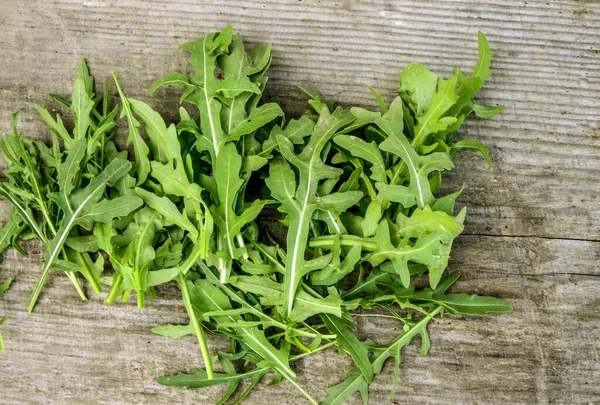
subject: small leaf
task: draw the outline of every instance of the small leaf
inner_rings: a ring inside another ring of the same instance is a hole
[[[373,371],[368,356],[368,352],[366,348],[355,336],[348,327],[347,321],[340,318],[325,314],[321,314],[321,318],[331,333],[336,335],[336,338],[340,352],[347,351],[350,355],[357,366],[360,370],[365,380],[369,383],[373,380]]]
[[[167,325],[159,326],[152,328],[152,332],[159,335],[173,338],[174,339],[178,339],[184,336],[189,335],[195,335],[195,329],[190,325],[173,325],[169,324]]]

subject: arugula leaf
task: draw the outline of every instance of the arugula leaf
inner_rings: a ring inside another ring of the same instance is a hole
[[[364,345],[362,344],[350,330],[348,326],[348,322],[341,318],[325,314],[321,314],[321,318],[330,332],[336,335],[337,345],[341,355],[344,351],[348,352],[359,369],[362,377],[369,384],[373,378],[373,371],[368,356],[368,352]]]
[[[10,246],[15,246],[20,235],[25,229],[26,225],[23,224],[22,218],[14,208],[13,208],[8,218],[6,223],[0,230],[0,264],[3,259],[3,254],[6,249]]]
[[[128,131],[128,138],[127,136],[126,147],[133,143],[135,156],[134,165],[137,177],[136,185],[140,185],[144,183],[150,171],[150,163],[148,157],[149,149],[139,132],[140,123],[135,118],[129,101],[125,96],[119,84],[115,74],[113,72],[113,78],[119,94],[122,103],[121,118],[127,117]]]
[[[16,128],[18,114],[12,114],[13,132],[0,141],[8,166],[0,192],[14,207],[0,234],[0,255],[10,244],[24,254],[17,241],[36,238],[44,244],[47,253],[40,279],[30,299],[31,312],[51,267],[64,271],[83,299],[87,299],[74,273],[81,272],[95,292],[101,292],[100,281],[112,286],[105,302],[112,305],[119,296],[124,303],[135,290],[138,308],[157,296],[156,286],[176,280],[190,324],[156,326],[152,332],[175,339],[195,334],[206,369],[159,379],[160,384],[196,388],[225,384],[226,390],[217,404],[242,402],[267,373],[273,373],[272,385],[286,379],[313,404],[318,404],[298,382],[290,363],[332,346],[350,355],[357,366],[344,381],[328,389],[324,404],[344,404],[357,390],[367,404],[369,384],[390,357],[394,359],[393,397],[399,378],[400,351],[417,335],[421,335],[421,353],[426,356],[430,344],[426,326],[439,313],[479,315],[512,310],[510,304],[496,298],[446,292],[459,277],[458,272],[442,279],[454,240],[463,229],[466,209],[454,215],[454,203],[462,191],[440,196],[443,170],[453,169],[452,159],[461,148],[478,149],[490,164],[486,146],[474,141],[452,139],[469,114],[490,118],[503,108],[482,106],[473,100],[490,74],[491,53],[486,38],[479,32],[479,61],[470,77],[457,68],[449,79],[441,78],[420,64],[410,64],[400,73],[398,95],[388,107],[381,95],[371,88],[383,114],[358,107],[340,108],[314,90],[302,89],[310,98],[308,104],[315,110],[288,121],[278,104],[263,101],[272,47],[260,44],[247,51],[240,35],[230,27],[184,45],[195,73],[192,77],[172,71],[151,86],[150,93],[162,86],[178,86],[184,90],[180,100],[198,108],[200,122],[179,105],[179,121],[170,124],[144,101],[127,98],[113,73],[121,104],[121,115],[128,123],[127,147],[133,143],[133,160],[129,163],[127,151],[120,151],[112,140],[118,108],[110,106],[108,80],[101,95],[94,95],[94,80],[82,58],[70,100],[57,94],[50,96],[73,112],[74,127],[67,129],[62,118],[36,105],[43,120],[51,127],[51,143],[22,140]],[[384,346],[357,338],[350,312],[361,306],[360,316],[382,316],[369,312],[379,306],[402,324],[402,332]],[[287,233],[284,246],[263,228],[262,208],[275,201]],[[228,336],[231,350],[211,355],[205,330]],[[105,256],[109,259],[115,274],[103,277]],[[429,288],[415,280],[428,271]],[[233,397],[244,379],[247,387]],[[8,287],[9,281],[0,285],[0,294]],[[222,367],[218,373],[212,371],[216,362]]]
[[[358,137],[345,135],[339,135],[334,138],[334,142],[348,151],[352,155],[360,158],[371,165],[371,173],[370,177],[375,181],[382,182],[387,182],[387,177],[385,171],[384,161],[378,146],[374,141],[368,143]]]
[[[5,282],[0,283],[0,295],[4,293],[9,289],[12,282],[13,282],[13,278],[11,277],[10,277],[4,281]]]
[[[299,181],[296,182],[295,175],[288,163],[283,160],[274,160],[270,168],[269,178],[265,181],[274,198],[281,203],[279,210],[290,216],[290,225],[288,231],[287,241],[288,249],[292,253],[287,255],[283,310],[288,317],[291,313],[296,290],[301,278],[310,271],[304,258],[311,218],[315,210],[319,209],[326,210],[334,209],[341,212],[353,205],[359,200],[363,193],[356,191],[340,192],[324,197],[318,197],[316,193],[318,182],[324,179],[338,177],[341,173],[338,169],[325,165],[322,161],[320,155],[327,142],[339,131],[353,122],[354,118],[347,110],[337,109],[334,113],[330,114],[327,108],[322,108],[318,122],[315,126],[309,142],[298,156],[294,152],[292,142],[280,135],[278,139],[279,150],[287,161],[291,162],[299,171]]]
[[[229,143],[223,146],[221,155],[217,158],[214,170],[214,177],[217,185],[216,188],[218,200],[218,204],[211,207],[211,213],[218,228],[229,256],[228,260],[237,259],[242,255],[241,249],[235,248],[234,239],[241,231],[242,227],[255,219],[259,214],[262,209],[269,201],[267,200],[255,200],[249,207],[245,208],[241,215],[236,215],[235,208],[236,197],[240,190],[244,182],[239,176],[242,165],[242,157],[238,154],[234,144]],[[223,283],[227,282],[230,275],[223,271],[219,280]]]
[[[80,222],[95,204],[99,203],[103,196],[104,190],[108,184],[114,184],[118,179],[126,174],[131,169],[131,162],[118,158],[112,161],[100,174],[92,179],[86,187],[76,190],[69,198],[66,202],[71,206],[71,212],[65,212],[63,217],[59,224],[56,236],[47,242],[46,249],[47,254],[40,278],[31,296],[28,308],[28,312],[32,312],[49,271],[61,251],[71,229]]]
[[[428,174],[435,170],[439,171],[453,168],[454,166],[450,159],[446,154],[437,152],[424,156],[419,156],[402,132],[402,110],[398,106],[398,102],[390,107],[390,112],[395,111],[396,114],[391,116],[391,122],[383,118],[378,120],[377,123],[382,130],[388,135],[388,138],[379,145],[381,149],[399,156],[406,165],[410,175],[410,181],[408,187],[408,191],[414,196],[416,204],[421,208],[433,203],[434,199],[428,179]],[[404,186],[389,186],[395,188]]]

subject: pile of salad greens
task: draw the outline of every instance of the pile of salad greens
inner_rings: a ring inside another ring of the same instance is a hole
[[[182,46],[195,72],[193,76],[172,72],[150,86],[151,93],[163,86],[178,86],[182,91],[177,122],[168,123],[145,102],[127,97],[113,74],[121,105],[111,106],[108,79],[98,95],[85,61],[81,61],[70,100],[57,95],[50,95],[72,112],[74,125],[68,129],[61,117],[35,105],[50,130],[50,143],[22,138],[16,128],[18,115],[13,115],[13,131],[0,142],[8,167],[0,184],[0,195],[12,204],[13,210],[0,233],[0,250],[13,246],[22,253],[18,240],[39,239],[47,252],[38,283],[30,295],[29,312],[33,311],[50,271],[64,272],[84,300],[83,279],[97,295],[106,290],[106,304],[128,300],[133,292],[139,309],[156,297],[156,286],[174,281],[178,284],[190,324],[157,326],[152,332],[172,338],[195,335],[205,369],[157,379],[161,385],[195,388],[226,385],[220,402],[240,403],[268,373],[272,384],[287,380],[313,404],[319,404],[296,380],[294,362],[330,347],[350,356],[355,365],[345,380],[328,389],[322,404],[342,404],[358,391],[367,404],[369,385],[391,357],[394,362],[394,391],[399,378],[400,350],[419,334],[423,356],[429,351],[428,322],[445,314],[481,315],[512,310],[510,304],[496,298],[447,292],[460,273],[444,274],[454,239],[462,232],[466,209],[455,212],[455,202],[462,190],[440,196],[441,173],[454,167],[452,159],[461,148],[478,149],[490,163],[485,146],[470,140],[453,139],[467,115],[489,118],[504,108],[479,106],[472,100],[489,76],[491,52],[483,34],[479,32],[479,60],[471,76],[456,69],[449,79],[441,78],[419,63],[410,64],[399,74],[399,88],[390,104],[372,88],[381,111],[336,106],[312,90],[305,89],[311,109],[297,119],[287,119],[279,105],[262,98],[271,59],[271,46],[260,45],[246,51],[240,35],[228,28]],[[402,324],[402,333],[384,345],[357,338],[352,316],[358,311],[360,315],[384,313]],[[267,204],[276,207],[288,237],[280,241],[258,220]],[[230,338],[229,352],[209,348],[206,333],[224,334]],[[118,118],[125,120],[129,132],[124,148],[114,142]],[[10,280],[0,286],[0,293],[9,288]]]

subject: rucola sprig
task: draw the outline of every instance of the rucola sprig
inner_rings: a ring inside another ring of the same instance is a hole
[[[177,339],[190,334],[197,337],[206,370],[157,379],[163,385],[200,388],[223,384],[228,387],[219,404],[233,397],[242,381],[251,381],[232,403],[240,403],[267,374],[273,374],[273,384],[285,378],[313,404],[319,403],[297,382],[293,362],[331,347],[348,354],[356,365],[345,380],[328,389],[323,404],[344,404],[357,390],[368,402],[368,386],[389,358],[394,358],[394,391],[399,379],[400,350],[420,334],[423,356],[429,351],[428,322],[444,313],[479,315],[512,310],[508,303],[492,297],[448,293],[460,274],[445,275],[453,241],[462,231],[467,209],[455,213],[454,204],[461,191],[439,196],[442,171],[453,169],[452,158],[461,147],[480,150],[489,163],[486,147],[474,141],[453,139],[461,124],[473,112],[484,119],[500,112],[502,107],[482,107],[472,100],[489,76],[490,51],[485,37],[479,32],[479,61],[470,77],[456,69],[452,77],[443,80],[420,64],[410,64],[399,74],[399,88],[390,104],[372,88],[382,111],[336,107],[313,90],[305,89],[312,109],[297,119],[287,120],[278,104],[262,100],[272,53],[270,46],[258,45],[247,52],[240,36],[229,27],[183,46],[195,71],[192,77],[172,71],[151,86],[151,93],[164,86],[179,86],[183,91],[180,101],[195,112],[178,105],[180,119],[169,124],[145,102],[127,97],[113,74],[128,132],[126,146],[132,147],[132,161],[112,141],[118,108],[109,109],[108,86],[101,97],[95,96],[93,79],[82,60],[70,101],[52,96],[74,112],[74,127],[68,131],[59,115],[55,118],[38,105],[38,110],[51,129],[52,145],[20,139],[13,116],[13,133],[0,143],[8,161],[7,180],[0,184],[0,194],[13,204],[13,212],[0,232],[0,251],[22,239],[37,238],[45,245],[47,256],[29,307],[32,311],[51,267],[65,271],[85,299],[76,274],[81,273],[98,294],[101,290],[100,281],[111,286],[104,302],[126,301],[134,290],[139,309],[156,296],[155,286],[176,280],[190,324],[156,326],[152,332]],[[403,332],[383,346],[357,338],[353,316],[387,316],[401,323]],[[288,234],[284,241],[277,241],[256,220],[268,204],[276,205]],[[230,351],[211,354],[204,329],[230,337]],[[417,289],[415,280],[427,273],[429,287]],[[114,274],[103,277],[105,256],[109,260]]]

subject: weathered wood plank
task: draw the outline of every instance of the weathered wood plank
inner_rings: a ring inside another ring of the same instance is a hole
[[[251,42],[272,42],[274,57],[268,95],[279,95],[285,110],[298,115],[305,107],[304,98],[294,85],[313,87],[343,103],[376,107],[366,87],[370,84],[389,97],[397,85],[397,71],[411,61],[419,61],[445,75],[456,65],[468,69],[476,61],[476,29],[484,30],[495,53],[492,76],[480,99],[482,103],[507,105],[504,115],[488,121],[470,120],[461,133],[487,143],[494,161],[494,171],[486,173],[484,160],[468,152],[459,156],[456,170],[447,176],[446,191],[466,186],[460,202],[470,208],[466,233],[492,236],[462,236],[453,249],[452,268],[464,272],[456,291],[495,295],[509,299],[516,308],[513,314],[480,318],[449,318],[431,326],[432,350],[429,357],[421,358],[415,345],[404,352],[401,385],[395,400],[400,403],[595,403],[600,397],[599,279],[600,242],[600,184],[597,179],[600,168],[600,3],[591,1],[502,1],[498,0],[429,2],[413,1],[219,1],[25,1],[6,0],[0,19],[0,129],[9,130],[10,113],[24,106],[20,128],[27,138],[46,138],[47,130],[33,109],[33,103],[56,108],[46,93],[69,94],[79,55],[87,58],[94,74],[101,80],[115,69],[128,95],[148,100],[160,110],[173,115],[178,96],[173,91],[161,90],[152,98],[147,95],[147,86],[167,71],[187,69],[184,55],[176,50],[180,44],[232,23]],[[160,323],[187,321],[174,285],[160,290],[161,299],[140,313],[129,304],[106,308],[99,297],[82,304],[66,278],[53,274],[34,314],[27,316],[25,291],[32,288],[43,258],[39,245],[29,245],[31,256],[24,259],[11,250],[0,268],[0,280],[11,274],[17,278],[14,287],[0,301],[0,314],[9,313],[10,319],[1,327],[9,350],[0,356],[0,402],[9,404],[212,403],[223,390],[191,391],[164,388],[152,382],[154,377],[190,369],[201,364],[193,338],[173,341],[150,334],[149,329]],[[341,380],[350,362],[329,351],[298,365],[300,382],[317,398],[322,398],[326,387]],[[287,384],[261,388],[249,397],[248,403],[301,403],[302,398]],[[395,326],[376,319],[360,318],[361,333],[386,340],[396,332]],[[372,387],[372,403],[383,403],[391,386],[390,368]],[[0,217],[5,218],[7,205],[0,202]]]
[[[32,109],[32,102],[57,107],[43,95],[50,92],[68,94],[79,56],[85,56],[100,80],[115,69],[129,95],[150,100],[158,109],[175,113],[176,91],[162,90],[152,99],[145,92],[151,82],[169,70],[187,68],[184,55],[176,50],[180,44],[232,23],[251,42],[272,42],[274,57],[268,94],[279,95],[287,111],[298,113],[305,108],[304,96],[293,86],[298,84],[319,89],[323,94],[344,103],[376,107],[366,85],[372,85],[391,98],[391,91],[397,87],[397,72],[410,61],[421,61],[442,74],[448,74],[454,65],[470,69],[476,57],[476,29],[487,33],[494,52],[493,75],[482,94],[481,102],[507,105],[503,116],[489,121],[471,120],[462,132],[489,145],[494,162],[494,172],[487,174],[483,160],[468,152],[462,155],[446,189],[467,185],[461,201],[472,209],[467,233],[541,236],[600,240],[600,223],[593,214],[599,207],[600,184],[596,181],[600,154],[598,115],[600,108],[600,3],[574,1],[453,1],[445,2],[395,1],[296,1],[194,2],[124,1],[76,1],[30,2],[36,7],[25,7],[21,1],[9,0],[5,4],[0,43],[0,127],[9,129],[10,112],[24,106],[22,129],[27,136],[42,138],[48,133]]]
[[[496,316],[448,318],[430,326],[432,348],[429,358],[419,357],[417,344],[404,351],[400,388],[394,400],[403,404],[434,403],[590,403],[600,397],[600,330],[597,326],[600,301],[598,294],[600,243],[536,238],[517,238],[461,236],[457,242],[450,271],[459,270],[464,274],[454,291],[502,296],[514,304],[514,313]],[[4,403],[124,404],[139,403],[214,403],[222,388],[190,392],[162,387],[152,382],[155,377],[190,370],[201,362],[195,340],[189,337],[176,341],[151,334],[150,329],[159,324],[188,322],[174,284],[159,290],[159,299],[140,312],[132,304],[109,307],[102,304],[101,297],[93,297],[89,303],[81,302],[67,279],[57,272],[53,273],[34,313],[27,316],[25,292],[34,285],[42,257],[39,244],[27,244],[31,255],[23,259],[10,249],[0,269],[0,279],[12,274],[18,281],[0,302],[0,313],[7,313],[10,319],[3,326],[8,351],[0,356],[0,394]],[[323,398],[325,388],[342,380],[350,365],[349,358],[340,358],[333,350],[297,364],[299,380],[316,398]],[[302,403],[302,396],[283,382],[278,387],[262,387],[248,398],[248,404],[273,403]],[[399,333],[399,326],[385,319],[357,317],[362,338],[369,336],[382,343]],[[391,371],[390,367],[372,386],[372,404],[383,403],[391,388]],[[210,343],[222,345],[226,343],[211,334]]]

